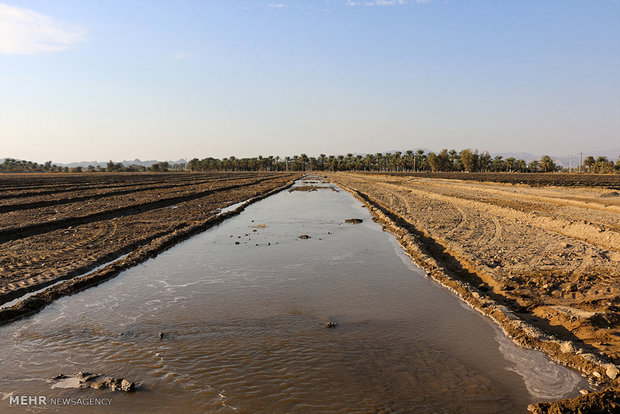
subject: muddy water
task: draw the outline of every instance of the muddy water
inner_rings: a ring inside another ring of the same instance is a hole
[[[494,326],[412,265],[391,235],[382,231],[362,206],[344,191],[321,190],[312,192],[283,192],[248,207],[244,212],[100,286],[56,302],[37,315],[0,328],[0,412],[8,411],[10,395],[42,395],[48,398],[113,398],[108,407],[27,407],[30,412],[172,412],[265,413],[469,412],[473,413],[524,412],[529,402],[578,395],[578,388],[586,386],[579,375],[549,361],[543,354],[517,348]],[[129,394],[108,391],[55,388],[48,379],[59,373],[71,374],[83,370],[136,380],[140,391]],[[363,224],[345,224],[343,220],[353,217],[364,218]],[[334,330],[322,326],[328,320],[339,323]],[[311,239],[298,239],[304,233]]]

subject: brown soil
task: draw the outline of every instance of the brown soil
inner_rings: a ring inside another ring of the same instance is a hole
[[[512,184],[524,184],[532,186],[556,186],[579,187],[601,187],[615,189],[620,189],[620,174],[597,174],[553,173],[517,173],[475,172],[471,173],[465,172],[388,172],[386,173],[368,173],[373,175],[380,174],[387,176],[426,178],[450,179],[467,180],[485,182],[496,182]]]
[[[535,187],[488,182],[481,182],[379,174],[336,173],[327,175],[329,179],[347,189],[367,204],[385,228],[395,233],[406,250],[434,278],[452,289],[475,308],[491,317],[518,343],[545,351],[553,358],[590,376],[592,383],[617,389],[620,378],[615,372],[620,356],[620,198],[606,196],[608,189],[580,187]]]
[[[6,209],[0,215],[0,305],[24,294],[64,279],[69,279],[146,245],[169,236],[195,227],[214,217],[222,208],[260,195],[293,182],[299,174],[259,173],[218,173],[200,174],[186,173],[164,174],[5,174],[0,176],[0,205]]]
[[[529,411],[535,414],[552,414],[575,413],[601,414],[610,413],[608,414],[620,412],[620,393],[612,390],[607,390],[596,393],[590,393],[573,399],[569,399],[556,402],[542,402],[537,404],[533,404],[528,407]]]

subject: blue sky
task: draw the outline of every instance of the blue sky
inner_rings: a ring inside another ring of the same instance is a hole
[[[493,152],[518,151],[564,155],[620,148],[620,2],[611,0],[465,1],[314,0],[130,1],[22,1],[0,0],[0,157],[62,162],[86,160],[163,159],[267,155],[361,153],[422,148],[476,148]]]

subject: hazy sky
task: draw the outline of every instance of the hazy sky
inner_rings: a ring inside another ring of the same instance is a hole
[[[96,1],[0,0],[0,157],[61,162],[86,160],[165,159],[268,155],[361,153],[420,148],[476,148],[493,152],[521,151],[559,155],[620,147],[620,2],[615,0],[462,0],[432,1],[346,0]]]

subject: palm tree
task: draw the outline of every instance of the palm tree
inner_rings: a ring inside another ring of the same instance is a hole
[[[505,160],[505,164],[506,168],[509,172],[513,172],[513,170],[515,167],[516,160],[514,157],[510,157]]]
[[[336,159],[334,155],[330,155],[328,158],[328,166],[329,170],[334,171],[336,171]]]
[[[552,172],[556,171],[557,168],[553,160],[547,155],[545,155],[541,158],[540,163],[540,167],[543,172]]]
[[[363,161],[364,157],[362,155],[358,154],[355,158],[355,170],[358,171],[363,170],[364,166],[364,162]]]
[[[306,170],[306,164],[308,161],[309,160],[307,155],[305,153],[301,153],[303,154],[300,154],[299,159],[301,163],[301,170],[304,171]]]
[[[405,159],[406,160],[405,164],[405,168],[410,171],[411,171],[414,164],[413,157],[413,152],[412,150],[408,150],[404,153],[406,154]]]
[[[439,158],[437,156],[434,152],[429,152],[428,155],[428,162],[432,172],[435,172],[439,170],[440,166]]]
[[[462,160],[463,167],[466,172],[471,172],[476,170],[477,168],[477,159],[475,159],[474,154],[470,149],[465,149],[461,151],[460,156],[461,162]]]
[[[499,156],[495,156],[491,164],[491,167],[494,172],[500,172],[504,170],[505,168],[503,157],[498,155]]]
[[[479,171],[484,172],[488,171],[490,163],[491,163],[491,157],[487,150],[480,155],[479,162]]]
[[[614,165],[612,161],[609,161],[607,157],[605,156],[599,156],[596,160],[595,168],[595,172],[598,173],[611,173]]]
[[[416,155],[414,157],[414,171],[417,171],[418,168],[419,170],[425,160],[425,156],[424,151],[425,150],[419,149],[416,151]],[[418,166],[416,170],[416,160]]]
[[[366,169],[367,171],[371,171],[373,169],[374,163],[374,155],[370,154],[367,154],[365,158]]]
[[[458,167],[459,161],[460,163],[459,154],[454,149],[450,149],[452,150],[448,151],[450,167],[450,170],[456,170]]]

